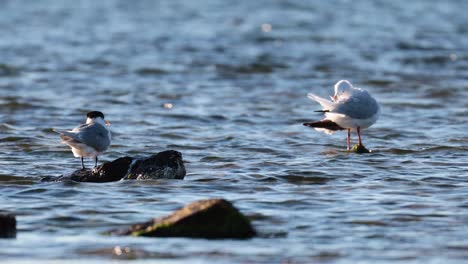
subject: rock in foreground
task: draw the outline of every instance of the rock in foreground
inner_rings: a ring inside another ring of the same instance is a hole
[[[7,214],[0,214],[0,238],[15,238],[16,236],[16,220],[15,216]]]
[[[209,199],[205,200],[196,201],[176,211],[170,215],[162,218],[157,218],[145,223],[134,225],[126,230],[116,231],[111,231],[110,234],[156,237],[186,237],[197,238],[218,239],[229,238],[244,239],[253,237],[256,233],[251,225],[249,220],[242,214],[229,202],[223,199]]]
[[[93,169],[82,169],[74,171],[70,176],[63,176],[55,178],[49,177],[42,179],[44,181],[62,181],[68,179],[79,182],[107,182],[118,181],[122,179],[157,179],[161,178],[172,179],[182,179],[185,177],[186,173],[181,153],[173,150],[166,151],[163,151],[146,158],[121,157],[113,161],[104,163]]]

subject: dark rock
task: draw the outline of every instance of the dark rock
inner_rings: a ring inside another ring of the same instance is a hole
[[[130,166],[134,159],[130,157],[122,157],[110,162],[105,163],[92,170],[90,169],[84,169],[78,170],[74,172],[70,175],[70,179],[74,181],[85,182],[107,182],[118,181],[125,177],[129,170]]]
[[[172,179],[182,179],[185,177],[186,173],[181,153],[173,150],[168,150],[149,156],[151,157],[144,158],[122,157],[110,162],[107,162],[93,169],[82,169],[74,171],[71,175],[56,177],[44,177],[41,181],[59,181],[70,180],[80,182],[109,182],[118,181],[122,179],[157,179],[161,178]]]
[[[0,238],[15,238],[16,236],[16,220],[15,216],[7,214],[0,214]]]
[[[356,154],[370,153],[371,151],[366,148],[366,147],[362,145],[357,144],[353,146],[350,151],[353,152],[358,153]]]
[[[125,178],[128,179],[152,179],[156,178],[179,179],[183,179],[186,173],[185,168],[183,162],[181,153],[176,151],[164,151],[151,156],[149,158],[136,160],[132,167],[130,171]]]
[[[251,225],[249,220],[242,214],[229,202],[223,199],[210,199],[204,200],[196,201],[176,211],[170,215],[162,218],[157,218],[145,223],[137,224],[132,226],[126,230],[112,231],[109,234],[138,236],[157,237],[184,237],[199,238],[216,239],[229,238],[244,239],[251,238],[257,234]]]

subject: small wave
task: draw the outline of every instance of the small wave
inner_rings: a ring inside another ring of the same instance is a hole
[[[433,46],[426,45],[410,42],[400,42],[396,44],[397,48],[401,50],[414,50],[427,51],[431,51],[436,49],[439,50],[441,49]]]
[[[457,90],[455,89],[445,88],[447,89],[432,89],[426,92],[425,95],[426,98],[452,98],[457,96]]]
[[[347,222],[350,224],[358,225],[375,226],[388,226],[388,224],[386,222],[377,220],[354,220]]]
[[[233,162],[234,160],[218,156],[207,156],[200,159],[201,162]]]
[[[20,68],[11,65],[5,64],[0,64],[0,76],[7,77],[11,77],[18,76],[22,73],[21,72]]]
[[[391,148],[393,149],[389,149],[388,152],[392,153],[390,154],[403,155],[410,154],[418,152],[419,151],[407,149]]]
[[[167,148],[172,148],[182,150],[203,150],[207,148],[205,147],[190,145],[180,145],[174,144],[171,144],[167,145]]]
[[[329,179],[331,178],[316,176],[308,176],[290,175],[280,177],[290,183],[299,184],[325,184],[332,179]]]
[[[4,124],[0,124],[0,131],[11,131],[18,130],[19,128],[19,127],[12,125],[11,125],[7,123],[2,123]]]
[[[107,67],[111,65],[111,62],[107,60],[100,58],[94,58],[96,59],[92,59],[80,61],[80,63],[82,63],[88,65],[99,67]]]
[[[186,139],[187,137],[183,135],[172,133],[161,133],[163,134],[159,134],[158,137],[162,138],[171,139],[176,139],[174,140],[181,139]]]
[[[415,149],[409,149],[393,148],[386,151],[386,152],[390,152],[391,154],[402,155],[410,154],[423,153],[429,153],[448,152],[448,151],[452,152],[457,151],[455,152],[465,151],[468,149],[464,147],[452,146],[433,146],[435,147],[430,147]]]
[[[15,97],[2,97],[4,98],[0,98],[0,104],[2,108],[9,109],[27,109],[39,107],[43,107],[42,106],[33,104],[33,103],[23,101],[19,98]]]
[[[168,74],[169,72],[165,70],[158,68],[140,68],[135,71],[136,74],[143,76],[161,75]]]
[[[399,61],[404,65],[435,65],[440,66],[445,65],[449,63],[452,63],[450,56],[442,55],[433,55],[435,56],[417,57],[410,57],[400,58]]]
[[[4,184],[7,185],[31,185],[37,182],[35,178],[19,176],[5,175],[0,175],[0,185]]]
[[[395,81],[390,80],[378,79],[371,79],[364,82],[363,83],[367,86],[388,86],[394,83]]]
[[[0,138],[0,142],[22,142],[31,143],[35,141],[35,139],[33,138],[28,137],[12,136],[6,136],[8,137]]]
[[[222,74],[263,74],[270,73],[274,72],[275,69],[280,69],[287,68],[285,65],[281,64],[271,63],[256,62],[248,64],[240,65],[220,64],[216,64],[215,66],[217,71]]]
[[[263,153],[270,154],[280,154],[275,149],[260,147],[244,147],[246,148],[241,148],[241,150],[251,152]]]
[[[325,173],[317,171],[306,171],[286,170],[283,175],[278,176],[278,178],[286,181],[290,183],[299,184],[325,184],[329,181],[333,179],[332,178],[325,176]]]

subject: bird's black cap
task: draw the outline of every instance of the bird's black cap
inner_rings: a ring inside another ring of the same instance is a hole
[[[89,118],[93,118],[91,119],[98,117],[102,117],[100,118],[104,119],[104,114],[102,112],[98,111],[92,111],[88,113],[87,112],[87,117]]]

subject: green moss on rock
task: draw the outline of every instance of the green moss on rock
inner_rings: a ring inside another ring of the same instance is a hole
[[[353,146],[350,151],[353,152],[360,154],[366,153],[370,153],[372,151],[370,151],[363,145],[361,145],[357,144]]]

